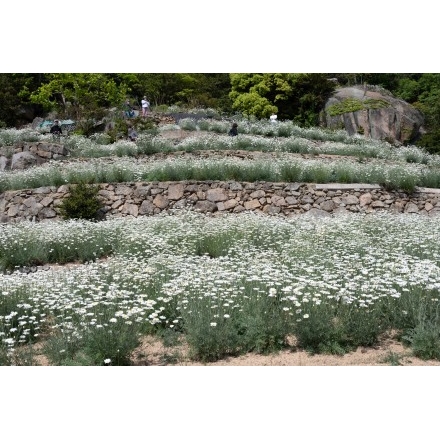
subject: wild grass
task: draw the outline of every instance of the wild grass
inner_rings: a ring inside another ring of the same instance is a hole
[[[440,166],[439,155],[431,155],[422,149],[414,146],[395,147],[386,142],[370,139],[360,135],[350,136],[344,131],[333,131],[317,127],[304,129],[288,121],[273,124],[267,121],[251,121],[243,119],[239,121],[239,136],[231,139],[227,134],[231,123],[225,120],[184,118],[177,124],[162,125],[158,130],[147,130],[139,133],[139,137],[136,143],[122,139],[110,144],[110,136],[104,133],[93,134],[89,137],[73,134],[59,140],[70,152],[71,157],[95,158],[100,157],[129,157],[176,151],[214,150],[240,149],[258,151],[280,151],[307,154],[328,154],[344,156],[353,156],[364,159],[369,158],[385,159],[405,163],[417,163],[436,167]],[[0,129],[0,147],[9,147],[21,144],[22,142],[53,141],[52,136],[30,129]],[[176,144],[170,140],[157,136],[157,132],[172,131],[176,130],[197,131],[205,131],[207,136],[187,138]]]
[[[87,161],[75,160],[60,162],[56,161],[22,171],[4,172],[0,174],[0,192],[46,186],[57,187],[66,184],[83,183],[109,183],[143,181],[219,180],[232,179],[251,182],[258,181],[278,182],[283,181],[299,181],[313,183],[342,182],[379,183],[389,189],[401,189],[410,193],[418,186],[424,186],[428,183],[433,187],[438,187],[440,182],[440,169],[418,164],[398,164],[356,163],[345,160],[326,162],[314,159],[292,159],[280,153],[269,161],[262,159],[255,159],[251,161],[244,161],[237,157],[211,158],[205,159],[201,158],[173,157],[161,160],[147,160],[125,157],[109,161],[104,158],[92,159]]]

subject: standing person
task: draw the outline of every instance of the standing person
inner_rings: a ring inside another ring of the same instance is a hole
[[[145,95],[141,101],[142,111],[142,116],[145,117],[146,117],[150,109],[150,105],[149,101],[148,101],[146,96]]]
[[[228,134],[230,135],[228,136],[237,136],[238,134],[238,125],[237,123],[233,123],[231,128]]]
[[[60,137],[58,136],[62,135],[62,130],[60,125],[59,124],[59,120],[55,120],[54,123],[55,124],[51,127],[50,132],[52,134],[55,136]]]

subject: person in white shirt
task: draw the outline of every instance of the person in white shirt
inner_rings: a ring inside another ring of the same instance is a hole
[[[149,111],[150,104],[147,99],[145,95],[141,101],[142,111],[142,116],[145,117],[146,117]]]

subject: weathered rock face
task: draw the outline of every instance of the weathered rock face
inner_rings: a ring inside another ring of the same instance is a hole
[[[153,215],[182,208],[201,212],[210,215],[220,215],[227,212],[234,213],[249,211],[269,215],[291,216],[304,214],[323,217],[343,212],[370,214],[379,211],[434,216],[440,215],[440,189],[422,189],[410,195],[397,191],[386,191],[378,185],[364,184],[326,184],[247,182],[208,182],[188,181],[184,182],[143,182],[120,184],[100,184],[98,195],[103,205],[102,215],[107,218],[116,217]],[[63,199],[68,196],[68,185],[57,187],[45,187],[7,192],[0,194],[0,223],[16,223],[24,220],[39,221],[51,221],[60,219],[59,209]]]
[[[375,86],[354,86],[339,89],[330,97],[325,106],[324,116],[321,123],[328,128],[339,129],[343,128],[351,135],[358,133],[374,139],[384,140],[398,144],[406,144],[414,142],[424,131],[423,126],[424,118],[421,112],[406,102],[394,97],[387,91]]]
[[[43,142],[29,143],[26,142],[21,145],[0,148],[0,171],[11,170],[22,170],[36,165],[40,165],[50,160],[63,158],[69,155],[68,150],[63,145],[54,143]]]

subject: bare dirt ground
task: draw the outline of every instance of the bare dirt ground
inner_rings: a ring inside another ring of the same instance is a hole
[[[143,338],[141,344],[134,352],[132,358],[133,365],[138,366],[388,366],[440,366],[440,361],[428,360],[424,361],[412,355],[411,350],[405,347],[391,336],[389,335],[382,339],[376,347],[359,348],[355,351],[342,356],[332,355],[311,355],[303,350],[298,350],[293,346],[275,354],[263,355],[250,353],[242,356],[230,357],[214,362],[201,363],[189,360],[187,345],[183,344],[172,347],[166,347],[156,338],[149,336]]]
[[[440,360],[423,360],[414,356],[409,348],[405,347],[392,336],[388,335],[380,340],[376,347],[360,347],[354,351],[341,356],[326,354],[312,355],[303,350],[297,349],[293,342],[290,347],[276,353],[265,355],[250,353],[241,356],[229,357],[213,362],[199,362],[191,360],[188,346],[183,340],[173,346],[165,346],[159,338],[152,336],[146,336],[142,337],[140,345],[134,350],[131,359],[131,366],[248,366],[376,366],[440,366]],[[35,354],[34,359],[36,366],[50,366],[48,359],[41,353],[42,342],[34,345]]]

